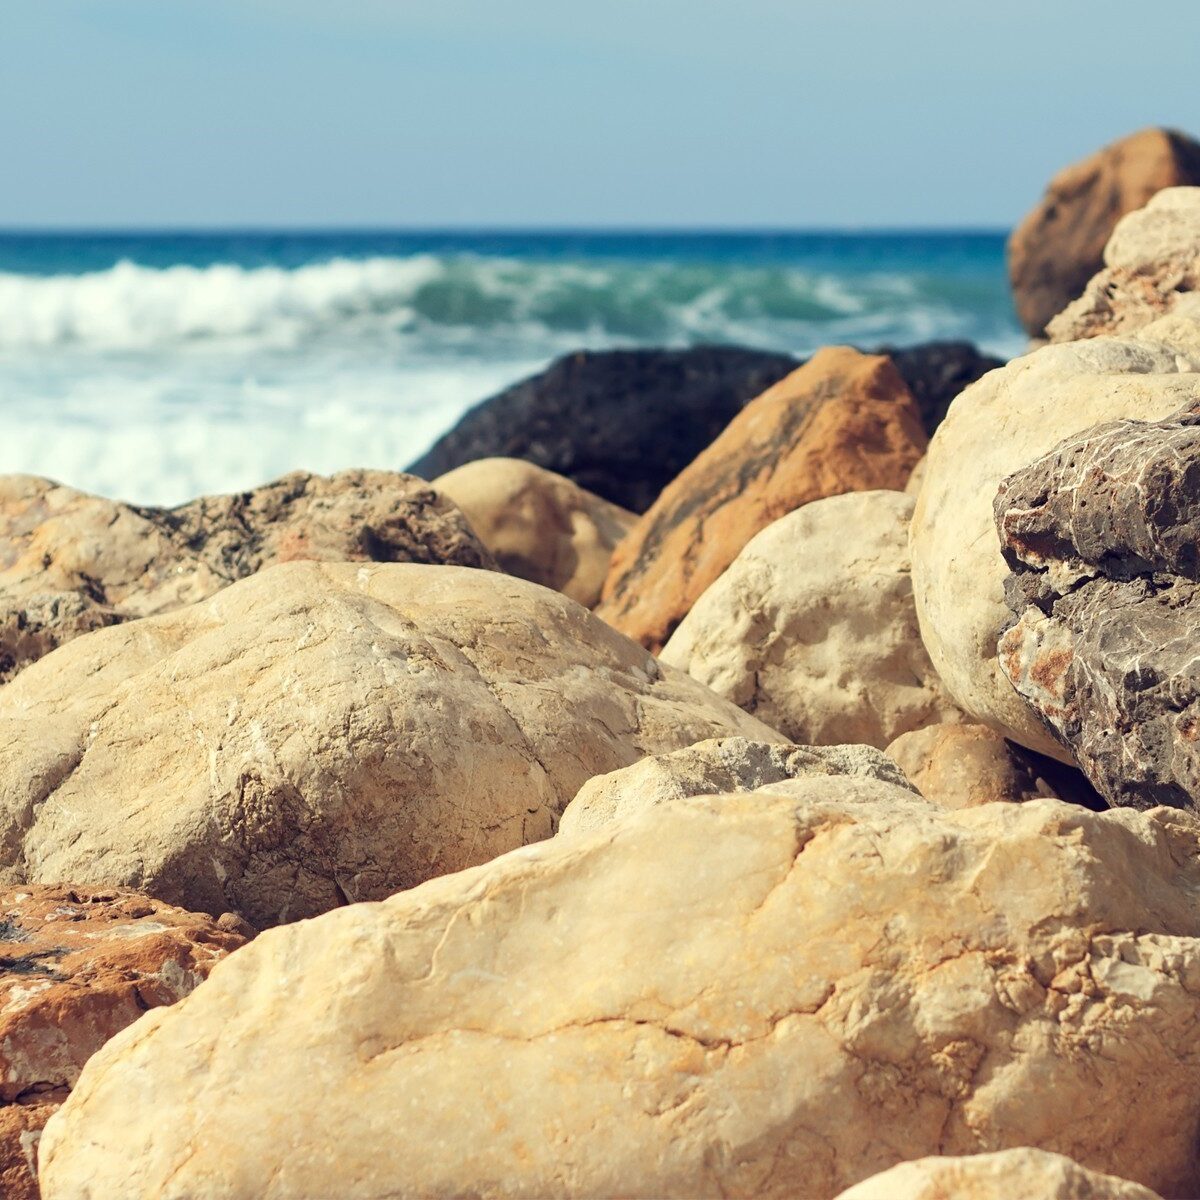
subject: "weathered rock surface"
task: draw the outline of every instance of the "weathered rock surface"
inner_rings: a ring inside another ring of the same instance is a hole
[[[994,802],[1018,802],[1038,798],[1061,798],[1048,780],[1044,778],[1031,754],[1014,746],[992,729],[978,724],[942,723],[904,733],[887,747],[886,754],[899,765],[906,777],[925,798],[947,808],[966,808]]]
[[[895,761],[872,747],[859,745],[799,746],[751,742],[744,738],[713,739],[663,755],[649,756],[634,765],[588,780],[567,807],[560,822],[559,836],[570,836],[591,831],[643,809],[685,798],[765,790],[790,779],[820,776],[860,776],[915,790]]]
[[[666,485],[712,441],[750,400],[799,365],[791,356],[729,346],[702,346],[684,350],[646,349],[580,352],[563,357],[540,373],[475,406],[408,470],[424,478],[435,478],[477,458],[518,457],[565,476],[595,494],[636,513],[645,512]]]
[[[843,1192],[836,1200],[1159,1200],[1158,1194],[1133,1182],[1086,1169],[1062,1155],[1026,1148],[962,1157],[931,1157],[900,1164]]]
[[[1093,784],[1110,803],[1146,808],[1158,803],[1200,809],[1200,660],[1197,655],[1197,629],[1200,622],[1200,405],[1159,422],[1116,421],[1075,436],[1004,482],[994,502],[1001,544],[1012,570],[1005,593],[1017,620],[1000,641],[1000,664],[1013,684],[1072,753]]]
[[[213,913],[237,911],[258,927],[312,915],[349,900],[376,899],[445,871],[457,870],[552,833],[560,811],[588,778],[709,737],[736,734],[772,742],[781,736],[645,652],[564,596],[502,574],[451,567],[293,563],[261,571],[196,606],[81,637],[25,671],[0,692],[0,884],[66,879],[137,887],[169,902]]]
[[[916,401],[926,432],[931,434],[944,418],[950,404],[961,391],[989,371],[1005,364],[1004,360],[980,352],[973,344],[963,341],[943,341],[918,344],[906,347],[882,346],[871,352],[890,356]]]
[[[0,1194],[7,1200],[37,1200],[36,1151],[42,1128],[73,1086],[86,1060],[115,1034],[137,1020],[147,1009],[174,1003],[190,992],[222,957],[244,944],[250,931],[228,915],[220,920],[170,907],[138,893],[53,886],[0,891]]]
[[[756,533],[801,505],[830,495],[880,488],[901,489],[927,443],[914,402],[893,364],[886,358],[865,356],[845,347],[828,348],[747,406],[712,445],[672,482],[616,549],[598,613],[613,625],[653,650],[661,649],[700,595],[726,569]]]
[[[1166,189],[1156,194],[1146,206],[1123,217],[1105,249],[1104,268],[1089,281],[1082,295],[1063,310],[1046,327],[1051,341],[1067,341],[1104,335],[1129,334],[1172,312],[1181,300],[1191,304],[1200,285],[1200,187]]]
[[[913,601],[908,545],[913,499],[899,491],[856,492],[813,502],[771,524],[749,542],[725,572],[698,599],[660,655],[797,743],[813,745],[852,743],[883,747],[904,732],[960,715],[938,679],[921,640]]]
[[[40,1163],[46,1200],[188,1196],[190,1200],[312,1197],[575,1196],[826,1198],[900,1161],[1033,1145],[1173,1195],[1197,1195],[1200,1106],[1200,906],[1200,822],[1176,810],[1092,812],[1051,801],[947,811],[877,779],[833,777],[789,780],[770,793],[677,800],[579,837],[553,840],[375,904],[354,905],[264,934],[225,961],[182,1005],[150,1013],[95,1055],[43,1137]]]
[[[1018,316],[1031,336],[1040,337],[1051,318],[1082,293],[1090,278],[1101,269],[1104,249],[1120,217],[1143,206],[1158,191],[1176,186],[1200,184],[1200,145],[1181,133],[1150,127],[1118,141],[1057,173],[1041,201],[1014,230],[1008,245],[1009,269]]]
[[[495,563],[459,511],[424,481],[390,472],[354,470],[326,477],[296,472],[247,493],[204,497],[173,509],[141,508],[94,496],[32,476],[0,476],[0,684],[60,644],[90,630],[166,611],[206,598],[219,589],[272,563],[301,559],[436,563],[495,568]]]
[[[561,592],[589,608],[597,604],[614,548],[635,522],[637,516],[591,493],[562,476],[518,459],[496,458],[471,462],[435,480],[433,486],[457,505],[504,571]]]
[[[954,700],[969,714],[1024,745],[1063,759],[1066,753],[1002,673],[997,658],[997,642],[1012,617],[1004,601],[1004,579],[1008,575],[991,506],[1001,481],[1053,448],[1063,438],[1117,417],[1161,419],[1200,397],[1200,358],[1190,359],[1174,348],[1139,339],[1102,338],[1045,347],[992,372],[962,393],[930,443],[923,482],[911,524],[912,580],[921,633],[935,668]]]

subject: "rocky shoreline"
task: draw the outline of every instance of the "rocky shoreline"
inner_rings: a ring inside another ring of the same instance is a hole
[[[1065,171],[1012,239],[1013,287],[1035,347],[1004,365],[954,343],[882,351],[827,347],[806,362],[730,347],[574,355],[473,410],[409,472],[295,473],[248,493],[158,510],[125,505],[25,475],[0,481],[0,1191],[14,1200],[380,1200],[384,1197],[810,1197],[816,1200],[1147,1200],[1200,1195],[1200,790],[1196,602],[1200,562],[1200,145],[1167,131],[1144,131]]]

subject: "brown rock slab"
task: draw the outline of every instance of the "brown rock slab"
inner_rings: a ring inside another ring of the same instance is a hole
[[[588,778],[713,736],[741,735],[770,743],[783,737],[617,633],[585,609],[555,592],[502,574],[451,566],[295,562],[261,570],[198,604],[78,638],[27,669],[0,691],[0,885],[68,879],[136,888],[193,910],[240,913],[258,928],[319,913],[350,901],[376,899],[552,834],[561,810]]]
[[[1004,481],[994,503],[1001,544],[1011,569],[1005,595],[1016,620],[1000,641],[1000,663],[1008,677],[1109,803],[1145,808],[1160,804],[1200,809],[1200,659],[1196,635],[1200,622],[1200,403],[1174,417],[1156,422],[1128,420],[1106,423],[1067,440],[1050,453]]]
[[[637,520],[635,515],[589,492],[564,477],[520,459],[494,458],[473,461],[436,479],[433,486],[457,505],[503,571],[559,591],[589,608],[597,604],[615,546]]]
[[[704,591],[728,567],[751,538],[774,521],[810,501],[851,491],[902,488],[927,443],[916,404],[891,360],[836,346],[826,349],[749,404],[710,445],[665,490],[616,549],[597,612],[612,625],[657,652]]]
[[[392,472],[352,470],[325,477],[297,471],[247,493],[204,497],[173,509],[139,507],[97,497],[33,476],[0,476],[0,684],[65,641],[94,629],[171,610],[202,599],[272,563],[297,560],[414,562],[495,568],[495,562],[455,506],[422,480]]]
[[[40,1162],[45,1199],[187,1197],[191,1200],[416,1197],[698,1197],[823,1200],[901,1161],[1033,1146],[1176,1197],[1200,1195],[1200,1041],[1200,821],[1176,810],[1092,812],[1051,800],[949,811],[875,778],[792,778],[779,791],[690,799],[656,806],[577,838],[555,839],[373,904],[359,904],[267,932],[225,961],[181,1004],[150,1013],[96,1054],[43,1136]]]
[[[1141,207],[1161,189],[1200,184],[1200,144],[1180,132],[1149,127],[1109,145],[1094,154],[1061,170],[1051,181],[1042,200],[1015,229],[1008,244],[1009,270],[1018,315],[1029,334],[1041,338],[1049,321],[1079,295],[1102,266],[1104,248],[1120,217]]]
[[[0,891],[0,1194],[7,1200],[37,1200],[36,1151],[42,1128],[74,1085],[85,1062],[110,1038],[153,1008],[173,1004],[194,989],[220,959],[245,943],[253,931],[234,919],[185,912],[135,892],[52,886],[36,886]]]

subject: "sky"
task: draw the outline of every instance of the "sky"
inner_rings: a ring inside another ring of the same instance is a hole
[[[1200,134],[1199,0],[987,0],[308,0],[1,0],[0,5],[0,102],[5,167],[0,194],[0,227],[866,227],[1008,227],[1028,209],[1057,168],[1142,125],[1165,124]]]

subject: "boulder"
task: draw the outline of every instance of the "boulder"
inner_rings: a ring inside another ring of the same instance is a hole
[[[202,598],[273,563],[300,559],[436,563],[495,568],[495,563],[461,514],[447,499],[416,478],[388,472],[353,470],[326,477],[296,472],[247,493],[204,497],[173,509],[137,507],[93,496],[34,476],[0,476],[0,684],[63,642],[90,630],[174,609]]]
[[[1178,132],[1150,127],[1129,136],[1062,170],[1052,179],[1042,200],[1015,229],[1008,243],[1009,270],[1018,316],[1032,337],[1042,337],[1047,323],[1084,290],[1090,278],[1101,269],[1104,249],[1120,217],[1143,206],[1158,191],[1176,186],[1200,184],[1200,144]]]
[[[614,547],[636,521],[635,515],[581,488],[568,479],[527,462],[507,457],[473,461],[436,479],[433,486],[457,505],[503,571],[559,591],[589,608],[597,604]]]
[[[848,493],[813,502],[778,520],[751,539],[730,566],[699,598],[662,651],[661,660],[680,668],[798,743],[814,745],[857,743],[882,748],[904,732],[960,715],[937,678],[921,640],[913,600],[907,537],[914,500],[898,490]]]
[[[1193,307],[1200,284],[1200,187],[1166,189],[1156,194],[1145,207],[1128,214],[1119,222],[1105,250],[1104,269],[1091,278],[1082,295],[1063,310],[1046,327],[1051,341],[1067,341],[1094,336],[1131,334],[1175,310],[1180,301]]]
[[[927,433],[932,434],[944,417],[952,400],[969,385],[991,370],[1004,365],[1004,360],[981,352],[968,341],[936,341],[904,347],[882,346],[871,352],[890,356],[915,400]]]
[[[714,739],[663,755],[649,756],[631,766],[589,779],[568,805],[561,818],[558,837],[589,832],[642,809],[690,797],[771,790],[772,786],[787,780],[815,776],[863,776],[915,791],[896,763],[873,747],[856,745],[814,747],[770,744],[735,737]]]
[[[1035,1149],[1018,1148],[998,1152],[960,1157],[933,1156],[898,1165],[843,1192],[836,1200],[1018,1200],[1160,1200],[1157,1194],[1139,1184],[1084,1168],[1065,1156]]]
[[[182,1004],[149,1013],[96,1054],[44,1134],[39,1161],[46,1200],[210,1198],[664,1196],[824,1200],[895,1163],[938,1153],[956,1156],[1028,1145],[1173,1195],[1198,1195],[1200,1098],[1200,821],[1176,810],[1093,812],[1049,800],[948,811],[876,778],[793,778],[771,793],[698,798],[659,805],[579,837],[556,839],[374,904],[358,904],[268,932],[223,962]]]
[[[110,1038],[139,1018],[146,1010],[174,1003],[195,988],[217,961],[246,942],[251,931],[230,916],[215,920],[209,916],[181,911],[137,893],[120,890],[99,891],[59,886],[0,891],[0,1194],[7,1200],[37,1200],[36,1151],[42,1128],[75,1083],[86,1060]]]
[[[1162,422],[1114,421],[1077,435],[1004,481],[994,500],[1002,550],[1011,569],[1005,595],[1016,620],[1001,639],[999,661],[1004,672],[1109,803],[1145,808],[1162,803],[1200,810],[1200,673],[1196,633],[1200,614],[1200,412],[1200,399],[1186,411]]]
[[[994,802],[1018,802],[1038,798],[1062,798],[1040,771],[1031,753],[1014,746],[992,729],[978,724],[942,723],[904,733],[887,747],[886,752],[926,800],[953,809],[971,807]]]
[[[517,457],[569,478],[582,487],[634,513],[644,512],[668,483],[718,435],[747,402],[799,365],[792,356],[729,346],[699,346],[684,350],[643,349],[577,352],[557,360],[545,370],[476,405],[408,469],[423,478],[435,478],[478,458]]]
[[[727,568],[756,533],[805,503],[831,495],[880,488],[901,489],[927,444],[915,403],[893,364],[887,358],[865,356],[847,347],[828,348],[745,407],[714,443],[674,480],[616,549],[598,612],[618,629],[656,651],[662,647],[705,589]]]
[[[1053,448],[1063,438],[1102,422],[1121,417],[1163,418],[1200,396],[1200,357],[1190,360],[1171,347],[1140,339],[1099,338],[1081,342],[1046,346],[987,375],[960,395],[930,443],[924,477],[910,529],[913,587],[921,632],[935,669],[954,700],[970,715],[1021,744],[1065,760],[1069,757],[1001,672],[996,645],[1011,616],[1003,598],[1006,573],[991,505],[1002,480]]]
[[[357,900],[374,899],[552,834],[560,811],[588,778],[709,737],[736,734],[772,742],[781,736],[617,634],[576,603],[544,588],[492,572],[450,567],[306,563],[270,567],[189,608],[90,634],[61,648],[0,689],[0,884],[64,880],[137,887],[169,902],[212,913],[235,911],[259,928]]]

